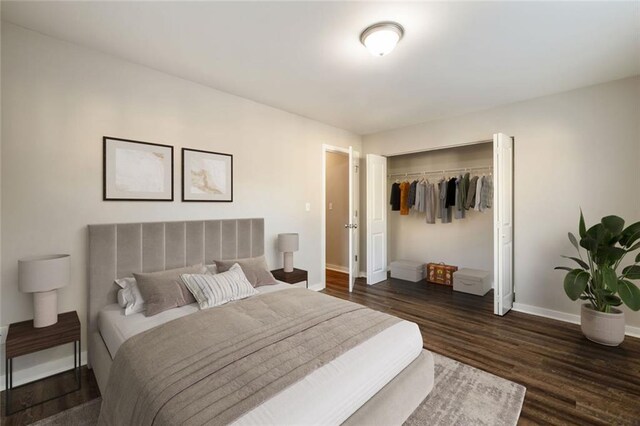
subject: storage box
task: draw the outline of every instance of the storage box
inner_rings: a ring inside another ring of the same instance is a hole
[[[453,278],[452,274],[459,269],[457,266],[447,265],[443,263],[427,263],[427,275],[426,280],[432,283],[444,285],[448,286],[452,286],[453,282]]]
[[[424,278],[424,266],[421,262],[417,262],[405,260],[399,260],[391,262],[391,277],[408,281],[414,282],[418,282]]]
[[[463,268],[453,274],[454,280],[453,289],[456,291],[463,292],[476,295],[483,296],[490,290],[492,286],[489,272],[482,270]]]

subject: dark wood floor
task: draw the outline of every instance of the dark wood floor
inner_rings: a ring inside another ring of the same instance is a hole
[[[582,336],[579,326],[511,311],[504,317],[493,316],[493,294],[481,297],[454,292],[449,288],[424,282],[414,283],[391,279],[369,287],[362,279],[357,280],[353,293],[348,293],[346,275],[328,271],[326,294],[348,300],[416,322],[421,327],[425,348],[521,384],[528,388],[519,424],[559,424],[640,425],[640,339],[627,337],[621,347],[609,348],[592,343]]]
[[[93,373],[84,366],[81,371],[82,383],[81,389],[52,400],[18,412],[10,416],[5,416],[5,392],[0,393],[1,401],[0,405],[1,411],[0,424],[4,426],[18,426],[27,425],[101,396]],[[34,402],[45,400],[53,396],[62,394],[77,387],[73,372],[66,372],[31,384],[16,388],[13,392],[11,410],[15,410],[22,406],[30,405]]]
[[[519,424],[640,425],[640,339],[628,338],[619,348],[608,348],[594,344],[583,337],[578,326],[512,311],[504,317],[493,316],[492,295],[478,297],[454,292],[442,286],[391,280],[369,287],[361,280],[357,281],[352,294],[348,293],[347,280],[344,274],[327,271],[327,294],[358,303],[416,322],[420,327],[426,348],[433,351],[521,384],[528,388]],[[83,367],[83,389],[5,418],[3,405],[0,424],[8,426],[25,425],[98,397],[99,392],[92,372]],[[60,390],[65,379],[59,376],[24,388],[16,399],[25,403],[41,398],[45,391]],[[1,396],[4,404],[4,391]]]

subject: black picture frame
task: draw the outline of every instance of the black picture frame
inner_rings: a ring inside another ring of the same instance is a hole
[[[234,183],[233,185],[234,176],[233,159],[233,154],[210,151],[188,148],[182,148],[181,157],[182,177],[182,202],[224,202],[229,203],[233,202]],[[229,163],[230,171],[229,169],[230,183],[230,194],[228,199],[188,199],[186,196],[186,190],[187,192],[185,175],[187,171],[185,165],[185,152],[193,152],[203,154],[218,156],[229,157]]]
[[[160,144],[135,140],[119,138],[107,136],[103,136],[103,201],[166,201],[170,202],[174,201],[174,147],[170,145]],[[108,190],[107,173],[109,165],[108,162],[108,146],[110,141],[118,143],[136,144],[139,145],[160,147],[166,149],[170,152],[170,195],[164,198],[123,197],[110,196]]]

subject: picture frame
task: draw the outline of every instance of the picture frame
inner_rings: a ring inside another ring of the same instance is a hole
[[[233,155],[224,153],[186,148],[182,148],[182,201],[187,202],[233,202]]]
[[[173,146],[112,137],[103,136],[103,201],[174,201],[174,195]]]

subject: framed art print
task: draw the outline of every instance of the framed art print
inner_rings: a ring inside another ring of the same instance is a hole
[[[233,155],[227,154],[183,148],[182,151],[182,201],[229,202],[233,202]]]
[[[103,200],[133,201],[173,201],[173,146],[108,137],[103,137]]]

